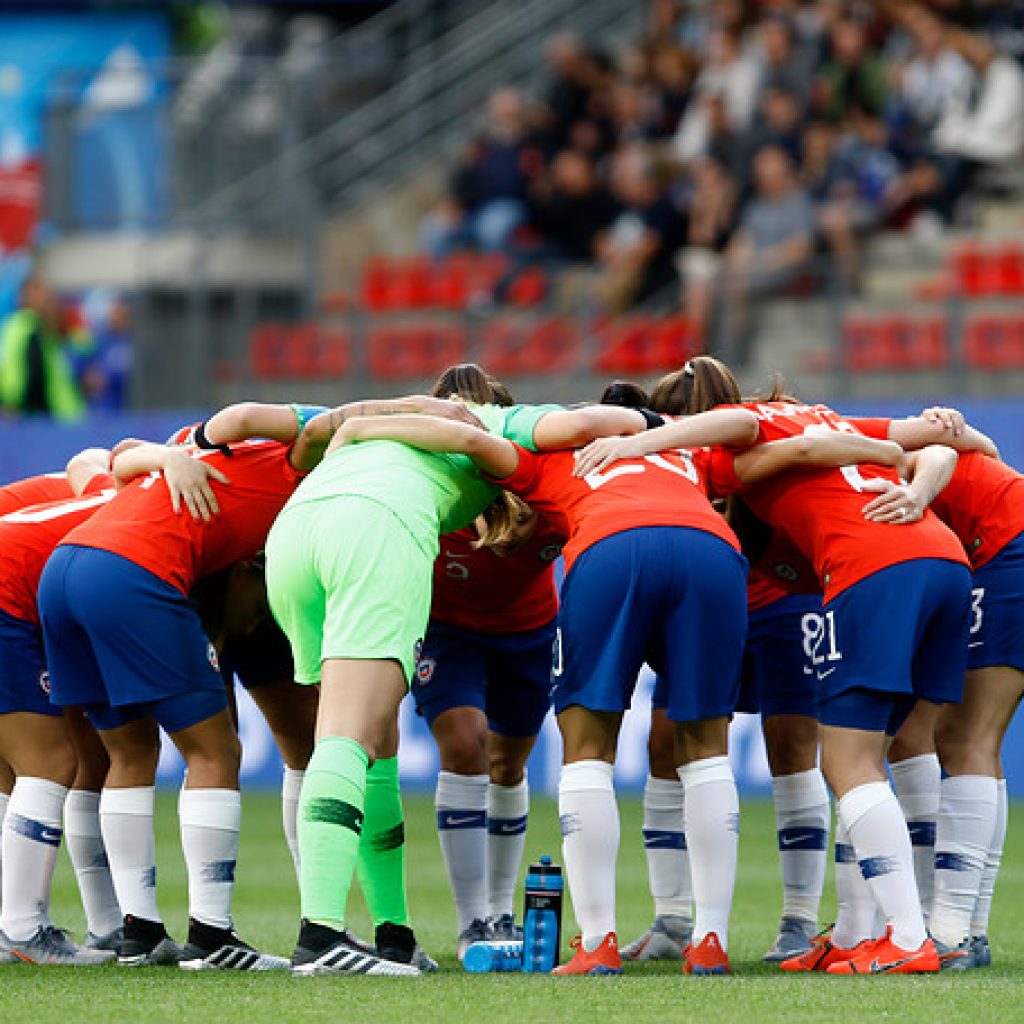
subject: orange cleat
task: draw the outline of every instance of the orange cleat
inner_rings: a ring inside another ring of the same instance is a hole
[[[852,957],[832,963],[826,970],[832,974],[894,974],[933,973],[940,971],[940,960],[933,941],[928,937],[917,950],[905,950],[891,942],[892,926],[888,926],[883,938],[859,946]]]
[[[708,932],[698,946],[689,945],[684,952],[683,973],[695,975],[723,975],[732,974],[727,954],[721,945],[715,932]]]
[[[781,970],[789,972],[824,972],[831,964],[844,960],[848,960],[858,947],[848,949],[836,946],[831,942],[832,926],[829,926],[813,938],[811,948],[805,952],[782,961],[779,965]]]
[[[571,961],[553,969],[552,974],[561,976],[582,975],[623,975],[622,962],[615,932],[609,932],[595,950],[589,952],[584,949],[580,936],[574,936],[569,945],[576,951]]]

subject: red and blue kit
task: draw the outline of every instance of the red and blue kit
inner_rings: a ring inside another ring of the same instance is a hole
[[[503,736],[524,737],[537,735],[549,707],[551,656],[558,602],[553,569],[566,537],[561,527],[540,516],[535,533],[518,548],[501,556],[491,549],[477,546],[477,531],[471,527],[440,537],[440,553],[435,562],[431,614],[412,685],[417,710],[430,725],[439,714],[456,707],[473,706],[486,713],[490,730]]]
[[[930,510],[921,521],[902,525],[876,524],[865,519],[861,511],[871,496],[863,486],[874,477],[898,482],[894,469],[864,465],[829,469],[792,469],[746,490],[736,481],[753,511],[772,526],[785,532],[814,568],[824,591],[822,625],[814,644],[811,658],[818,680],[818,716],[825,724],[894,732],[917,697],[941,702],[961,699],[970,596],[964,551],[955,537]],[[759,419],[758,444],[825,430],[857,432],[857,427],[827,407],[775,402],[743,404]]]
[[[114,479],[106,474],[92,479],[81,497],[28,506],[0,517],[0,714],[18,712],[59,715],[61,709],[51,705],[49,698],[50,685],[39,622],[36,593],[41,573],[52,552],[68,531],[83,522],[115,496]]]
[[[618,461],[603,472],[574,478],[572,452],[533,454],[520,448],[517,471],[497,484],[521,496],[538,511],[564,521],[570,537],[565,549],[567,574],[563,589],[553,675],[556,713],[575,703],[595,711],[622,712],[629,704],[637,675],[645,661],[667,682],[667,716],[681,722],[730,714],[735,704],[739,665],[746,627],[746,563],[733,532],[707,500],[711,453],[680,451]]]
[[[288,447],[273,441],[253,441],[230,446],[230,453],[207,451],[192,453],[222,471],[231,483],[212,483],[221,512],[208,522],[194,520],[185,508],[175,514],[163,476],[154,473],[130,483],[100,512],[101,522],[87,523],[71,532],[53,554],[40,583],[39,604],[51,673],[54,703],[85,705],[98,728],[110,728],[151,713],[171,733],[202,721],[226,707],[226,699],[215,653],[187,596],[196,580],[256,555],[262,549],[270,526],[301,478],[288,464]]]
[[[76,497],[64,473],[51,473],[31,477],[0,487],[0,517],[27,506],[68,499]]]

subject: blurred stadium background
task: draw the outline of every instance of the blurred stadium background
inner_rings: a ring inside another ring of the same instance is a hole
[[[782,372],[791,391],[853,412],[902,414],[935,402],[959,405],[1024,470],[1024,0],[355,0],[333,3],[0,2],[0,483],[56,467],[78,448],[131,434],[159,439],[197,412],[244,398],[325,402],[419,390],[448,362],[474,358],[507,380],[522,400],[593,398],[613,375],[649,382],[700,350],[723,355],[754,391]],[[246,711],[248,778],[277,781],[270,741]],[[425,781],[435,768],[433,746],[417,723],[406,721],[406,776]],[[738,723],[737,756],[746,786],[768,779],[752,721]],[[642,712],[620,770],[624,783],[643,781]],[[535,778],[551,782],[558,742],[548,731],[535,760]],[[1011,741],[1021,765],[1007,765],[1011,785],[1024,788],[1024,744]]]

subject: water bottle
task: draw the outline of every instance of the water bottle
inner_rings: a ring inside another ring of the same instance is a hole
[[[484,973],[518,971],[522,969],[524,944],[522,941],[483,941],[473,943],[467,948],[463,960],[464,969],[471,973]]]
[[[559,963],[562,905],[564,884],[561,866],[552,864],[550,856],[542,856],[539,862],[530,866],[525,884],[524,943],[522,971],[533,973],[548,973]]]

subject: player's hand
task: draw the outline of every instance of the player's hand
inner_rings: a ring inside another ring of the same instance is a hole
[[[231,481],[219,470],[202,460],[194,458],[184,452],[171,452],[164,463],[163,474],[169,490],[174,511],[179,514],[183,501],[193,519],[207,522],[221,511],[211,485],[212,480],[228,485]]]
[[[457,399],[448,400],[436,398],[429,396],[419,396],[416,401],[418,414],[430,415],[457,421],[482,429],[486,429],[483,423],[470,409],[465,403]]]
[[[954,437],[958,437],[962,435],[966,427],[966,419],[958,409],[947,407],[929,407],[922,411],[921,415],[926,421],[940,425],[946,430],[951,431]]]
[[[635,439],[644,435],[639,434],[631,436],[622,436],[599,438],[589,443],[575,454],[573,475],[582,478],[593,472],[599,472],[612,463],[621,459],[632,457],[642,454]]]
[[[883,479],[866,480],[863,487],[864,492],[881,492],[863,507],[862,513],[869,521],[901,525],[918,521],[923,518],[927,506],[911,485],[894,483]]]

